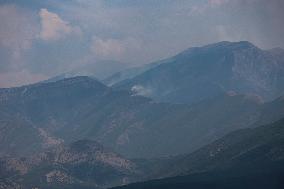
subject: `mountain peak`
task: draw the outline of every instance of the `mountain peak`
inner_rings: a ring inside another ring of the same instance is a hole
[[[255,45],[247,41],[232,42],[226,41],[222,41],[220,42],[214,43],[207,45],[199,47],[192,47],[176,55],[175,57],[180,57],[180,56],[184,57],[185,56],[187,57],[193,55],[200,54],[205,54],[213,52],[221,53],[222,52],[233,51],[240,50],[255,49],[259,49]]]
[[[199,48],[212,49],[221,49],[219,48],[223,49],[223,48],[235,50],[239,49],[256,48],[258,48],[255,45],[247,41],[232,42],[226,41],[221,41],[221,42],[210,44]]]

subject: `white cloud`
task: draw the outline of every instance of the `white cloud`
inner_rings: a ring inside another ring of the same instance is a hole
[[[125,53],[125,48],[123,44],[120,40],[112,39],[102,39],[95,37],[93,37],[93,43],[91,47],[92,51],[98,56],[104,58],[111,57],[109,56],[118,57]]]
[[[124,56],[126,53],[130,53],[133,50],[137,50],[140,46],[139,42],[136,40],[132,38],[122,39],[116,39],[110,38],[106,39],[102,39],[94,36],[92,39],[91,50],[98,59],[108,59],[119,60],[123,61]]]
[[[41,27],[40,38],[43,40],[57,40],[64,37],[69,34],[73,32],[80,32],[78,28],[76,28],[72,27],[69,23],[61,19],[56,13],[50,12],[46,9],[41,9],[39,13],[39,15],[41,19]]]

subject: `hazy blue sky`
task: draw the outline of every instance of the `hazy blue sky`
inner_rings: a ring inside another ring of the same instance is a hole
[[[284,47],[284,0],[279,0],[0,0],[0,87],[14,86],[37,81],[88,64],[95,64],[99,60],[113,60],[123,62],[129,65],[137,65],[147,63],[170,56],[187,48],[225,40],[234,41],[247,40],[262,48]]]

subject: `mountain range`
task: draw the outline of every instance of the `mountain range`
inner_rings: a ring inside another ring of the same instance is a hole
[[[70,188],[107,188],[139,181],[140,183],[123,186],[123,188],[211,188],[212,184],[219,188],[281,188],[284,168],[284,136],[283,132],[284,104],[284,51],[280,49],[263,50],[246,41],[239,42],[222,42],[201,47],[190,48],[172,57],[143,66],[120,71],[100,81],[91,74],[62,75],[39,83],[18,87],[0,89],[0,188]]]

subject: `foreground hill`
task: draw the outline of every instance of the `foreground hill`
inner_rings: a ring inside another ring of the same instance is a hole
[[[233,132],[207,146],[204,147],[191,154],[172,159],[165,168],[161,168],[155,176],[162,177],[184,175],[184,176],[168,178],[150,181],[144,183],[140,183],[118,188],[128,189],[177,188],[230,188],[234,189],[241,188],[280,188],[284,188],[284,118],[274,123],[252,129],[245,129]]]
[[[252,126],[261,120],[261,124],[269,123],[284,115],[284,99],[280,98],[270,103],[262,103],[256,96],[226,94],[207,100],[192,106],[179,104],[157,103],[148,98],[134,95],[126,91],[116,91],[91,78],[85,77],[75,77],[54,82],[37,84],[16,88],[0,89],[0,126],[1,130],[0,139],[0,155],[28,155],[50,147],[83,139],[90,139],[98,141],[107,147],[111,147],[116,151],[128,157],[152,157],[174,155],[193,151],[223,136],[231,131]]]
[[[261,49],[246,41],[240,42],[222,42],[201,47],[191,48],[171,58],[165,63],[157,66],[140,74],[133,78],[122,81],[113,86],[118,89],[126,89],[131,90],[135,93],[151,97],[158,101],[193,104],[212,97],[231,91],[243,94],[253,94],[261,97],[266,101],[276,98],[284,94],[284,55],[283,51],[275,50],[266,51]]]
[[[180,157],[175,160],[167,170],[163,170],[162,174],[166,176],[175,175],[179,175],[200,172],[206,172],[210,171],[234,169],[245,170],[253,170],[266,165],[267,164],[272,164],[272,162],[284,161],[284,119],[271,124],[251,129],[244,129],[233,132],[210,144],[198,150],[191,154]]]
[[[140,188],[212,188],[276,188],[283,188],[284,158],[284,118],[275,123],[251,129],[244,129],[233,132],[191,154],[169,158],[163,161],[156,160],[148,161],[126,159],[110,150],[106,149],[96,142],[85,140],[77,141],[68,145],[62,145],[39,154],[33,156],[29,158],[14,158],[8,157],[0,159],[0,186],[4,188],[30,188],[37,187],[41,189],[50,188],[103,188],[125,184],[139,180],[145,180],[153,178],[164,178],[159,180],[153,180],[124,186],[119,188],[133,189]],[[165,178],[170,176],[176,176],[178,177]]]
[[[198,174],[169,178],[157,180],[153,180],[145,182],[131,184],[124,186],[116,187],[113,189],[171,189],[175,188],[182,189],[188,189],[192,188],[197,189],[210,189],[214,188],[219,189],[265,189],[281,189],[284,187],[283,178],[284,171],[276,169],[275,170],[264,170],[259,173],[254,173],[256,172],[245,174],[237,174],[233,172],[214,172]],[[282,167],[283,169],[283,162]]]

